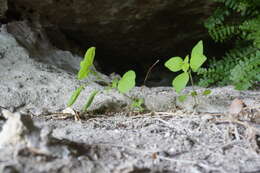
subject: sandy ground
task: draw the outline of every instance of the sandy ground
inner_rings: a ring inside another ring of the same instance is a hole
[[[181,111],[153,113],[135,115],[126,115],[123,113],[119,113],[112,115],[96,115],[77,122],[72,118],[65,119],[53,115],[34,117],[33,119],[36,125],[40,127],[47,126],[53,130],[53,135],[57,140],[58,145],[67,144],[69,152],[63,151],[62,155],[55,155],[56,150],[50,154],[38,154],[32,151],[24,149],[18,149],[17,153],[12,153],[8,150],[1,151],[0,164],[4,170],[16,170],[20,172],[109,172],[188,172],[260,172],[260,161],[259,150],[260,142],[258,134],[255,136],[250,129],[238,124],[226,121],[222,121],[223,117],[210,114],[192,114]],[[260,130],[260,125],[247,122],[253,128]]]

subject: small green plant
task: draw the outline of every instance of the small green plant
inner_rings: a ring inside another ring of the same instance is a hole
[[[130,70],[125,73],[121,79],[115,78],[112,82],[110,86],[110,88],[114,88],[118,90],[120,93],[125,94],[130,91],[134,86],[135,88],[135,81],[136,75],[134,71]],[[95,47],[90,47],[87,51],[83,59],[80,64],[80,69],[77,75],[77,79],[80,80],[87,78],[90,73],[96,75],[98,74],[94,71],[92,69],[93,64],[95,55]],[[77,88],[73,93],[68,102],[67,106],[69,107],[73,105],[76,101],[81,92],[84,90],[87,85],[88,84],[84,84]],[[85,105],[83,107],[82,112],[86,112],[92,103],[95,97],[100,91],[98,90],[94,90],[90,95],[87,100]],[[143,102],[141,102],[141,99],[131,99],[133,102],[131,107],[138,108],[138,110],[143,110],[142,106]]]
[[[201,67],[206,60],[207,58],[203,53],[203,43],[204,42],[200,41],[193,47],[191,54],[191,58],[190,59],[188,54],[184,59],[184,60],[180,57],[173,57],[168,60],[165,64],[166,67],[173,72],[183,71],[182,72],[182,73],[177,76],[173,79],[172,84],[177,93],[179,93],[185,88],[189,81],[190,80],[192,85],[193,91],[189,94],[194,98],[195,104],[196,105],[197,104],[196,97],[199,94],[195,91],[194,86],[193,79],[191,73],[192,71],[195,72]],[[187,97],[187,95],[183,95],[179,96],[179,101],[184,101]],[[210,94],[210,90],[206,90],[201,94],[206,95]]]
[[[116,78],[112,81],[111,87],[117,89],[120,93],[125,94],[131,90],[131,89],[135,87],[135,83],[136,75],[134,71],[132,70],[130,70],[126,72],[120,80]],[[132,100],[131,109],[134,110],[138,110],[136,111],[140,112],[144,111],[144,108],[142,106],[144,102],[145,101],[141,98],[129,98]]]
[[[91,68],[93,65],[95,54],[95,47],[90,47],[87,51],[85,55],[83,60],[81,61],[80,65],[80,69],[77,75],[77,78],[78,80],[82,80],[86,78],[91,73],[95,73]],[[72,106],[76,101],[81,92],[84,90],[87,85],[88,84],[83,84],[85,85],[82,85],[74,91],[67,104],[68,107]],[[96,90],[92,92],[88,98],[87,101],[82,110],[84,112],[86,112],[89,107],[92,103],[95,97],[98,93],[100,91]]]
[[[136,98],[132,100],[132,102],[131,106],[132,110],[139,112],[143,112],[144,110],[143,106],[144,102],[144,99],[142,98]]]

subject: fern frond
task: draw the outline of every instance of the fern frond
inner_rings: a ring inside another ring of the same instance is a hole
[[[250,88],[256,81],[260,81],[260,51],[257,51],[257,52],[249,57],[244,59],[244,61],[239,61],[239,62],[231,71],[231,73],[230,78],[234,85],[236,89],[240,90],[244,90]]]
[[[234,49],[226,53],[226,54],[223,58],[223,59],[217,61],[214,59],[209,62],[210,65],[209,68],[202,68],[198,70],[198,74],[202,76],[202,78],[200,79],[198,84],[205,87],[216,84],[222,86],[235,83],[233,78],[230,77],[232,69],[234,69],[238,63],[242,61],[243,62],[247,61],[247,57],[255,56],[254,55],[257,49],[253,47],[248,47],[246,48]]]
[[[205,27],[210,30],[214,29],[217,26],[222,25],[225,19],[225,17],[229,16],[230,14],[229,10],[227,9],[229,8],[217,8],[214,13],[210,16],[204,24]]]
[[[213,85],[211,84],[226,85],[233,84],[238,89],[247,89],[253,86],[255,83],[260,81],[260,1],[256,0],[211,0],[222,4],[222,6],[217,8],[210,18],[205,22],[205,26],[208,30],[211,37],[217,42],[223,42],[230,39],[234,40],[234,49],[225,54],[220,61],[211,60],[208,68],[199,69],[198,73],[203,77],[199,82],[199,85],[206,86]]]
[[[218,42],[222,42],[226,40],[231,38],[233,36],[239,33],[239,31],[237,26],[226,26],[222,25],[222,26],[217,27],[211,30],[209,30],[209,33],[212,38],[216,41]]]

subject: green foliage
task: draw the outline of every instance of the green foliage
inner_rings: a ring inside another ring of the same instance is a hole
[[[232,40],[235,46],[232,50],[228,51],[222,59],[217,61],[215,60],[210,60],[210,64],[208,69],[203,68],[198,70],[198,74],[203,75],[199,82],[199,85],[206,86],[217,84],[218,85],[226,85],[233,84],[236,89],[243,90],[250,88],[259,80],[260,58],[259,54],[260,46],[260,1],[254,0],[211,0],[217,2],[221,5],[215,11],[209,19],[205,22],[205,26],[208,30],[211,37],[217,42],[222,42]]]
[[[236,89],[240,90],[244,90],[247,89],[253,85],[255,81],[260,81],[260,51],[258,51],[251,57],[245,59],[247,60],[243,61],[239,61],[237,65],[231,70],[231,74],[230,77],[234,84]]]
[[[91,71],[91,67],[93,65],[95,54],[95,47],[92,47],[88,49],[84,57],[83,61],[81,61],[80,65],[80,69],[78,73],[77,78],[79,80],[81,80],[87,77],[90,73],[91,72],[93,73],[93,71]],[[73,105],[82,91],[85,89],[85,86],[81,86],[75,90],[72,95],[67,105],[68,107]],[[98,91],[93,91],[88,98],[86,103],[83,107],[83,112],[87,111],[87,110],[92,103],[94,99],[95,96],[97,95]]]
[[[133,70],[129,70],[131,71],[126,72],[123,76],[118,82],[117,88],[119,92],[120,91],[122,93],[126,93],[130,91],[135,85],[135,81],[136,75],[134,71]]]
[[[179,97],[178,95],[178,99],[180,102],[184,102],[187,98],[187,95],[180,95]]]
[[[95,55],[95,47],[92,47],[88,49],[84,57],[83,61],[81,61],[80,65],[80,69],[78,73],[78,79],[80,80],[86,78],[91,70],[90,68],[93,64],[94,59]]]
[[[207,95],[211,94],[211,90],[207,90],[209,89],[203,91],[205,92],[201,93],[206,96]]]
[[[177,72],[181,70],[182,69],[183,61],[181,57],[174,57],[170,59],[165,63],[165,65],[169,70],[170,70],[174,72]]]
[[[195,91],[193,91],[189,94],[192,94],[190,95],[194,97],[198,95],[199,94]]]
[[[181,70],[184,71],[173,79],[172,84],[175,89],[177,93],[180,93],[186,86],[190,79],[193,86],[192,74],[191,76],[191,71],[196,72],[203,64],[206,60],[207,59],[205,55],[203,53],[203,42],[199,41],[194,47],[192,50],[191,54],[190,63],[189,60],[189,56],[187,55],[184,60],[180,57],[173,57],[169,59],[169,60],[165,62],[165,67],[174,72],[177,72]],[[187,97],[187,95],[182,95],[177,98],[182,102],[185,101]],[[196,91],[193,88],[193,91],[189,94],[194,98],[198,95]],[[204,93],[210,94],[209,92],[204,91]],[[196,99],[194,99],[195,101],[195,105],[196,103]]]
[[[96,90],[92,92],[88,98],[86,103],[83,107],[82,112],[86,112],[92,103],[95,97],[98,93],[100,91]]]
[[[186,72],[184,72],[180,74],[176,77],[175,78],[172,82],[172,84],[175,89],[177,93],[180,93],[186,86],[189,80],[189,74]]]
[[[136,98],[138,99],[133,99],[131,106],[132,110],[136,110],[136,111],[140,112],[144,111],[143,105],[144,101],[144,99],[140,98]]]
[[[111,87],[113,88],[117,88],[119,80],[118,78],[114,78],[112,81]]]
[[[191,70],[194,72],[196,72],[206,60],[207,59],[205,55],[203,53],[203,45],[202,41],[200,41],[194,46],[193,50],[192,48],[190,63],[189,60],[189,56],[187,55],[184,60],[180,57],[174,57],[170,58],[166,63],[165,61],[165,67],[174,72],[177,72],[181,70],[184,72],[180,74],[173,80],[172,84],[175,89],[177,93],[180,93],[186,86],[190,78],[191,74]]]
[[[135,88],[135,83],[136,75],[134,71],[132,70],[130,70],[126,72],[120,80],[119,81],[116,77],[112,82],[111,87],[114,88],[116,88],[120,93],[125,94],[130,91],[134,86]],[[131,109],[135,111],[141,112],[144,111],[143,105],[144,101],[142,98],[129,98],[132,100]]]
[[[135,71],[131,70],[127,72],[126,72],[120,80],[116,78],[112,81],[111,86],[111,88],[115,88],[120,92],[124,94],[125,94],[131,90],[135,85],[135,80],[136,76]],[[81,80],[87,77],[91,73],[97,76],[97,73],[96,73],[90,69],[93,65],[95,54],[95,47],[90,47],[87,51],[83,59],[80,64],[80,69],[78,73],[77,78],[79,80]],[[68,107],[73,105],[82,91],[85,89],[85,86],[81,86],[75,90],[69,100],[67,105]],[[93,101],[95,97],[99,92],[98,90],[94,90],[87,99],[86,103],[83,107],[82,112],[86,112],[93,102]],[[132,104],[131,106],[136,109],[140,111],[143,111],[142,103],[143,105],[143,99],[134,99]]]
[[[193,72],[196,72],[206,60],[207,59],[205,55],[203,53],[203,45],[202,41],[199,41],[196,46],[192,49],[190,62],[190,66]]]
[[[84,86],[81,86],[75,90],[69,100],[67,104],[68,107],[72,106],[75,102],[80,94],[83,89],[84,91]]]

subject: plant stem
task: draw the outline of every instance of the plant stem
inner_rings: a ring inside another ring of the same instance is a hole
[[[143,85],[145,85],[146,82],[148,78],[150,73],[153,68],[160,60],[157,60],[148,70],[148,71],[145,77]]]
[[[190,69],[188,72],[188,74],[189,74],[192,87],[193,92],[195,92],[193,79],[191,73]],[[195,105],[193,106],[197,106],[198,102],[197,101],[196,96],[192,96],[194,99]]]

